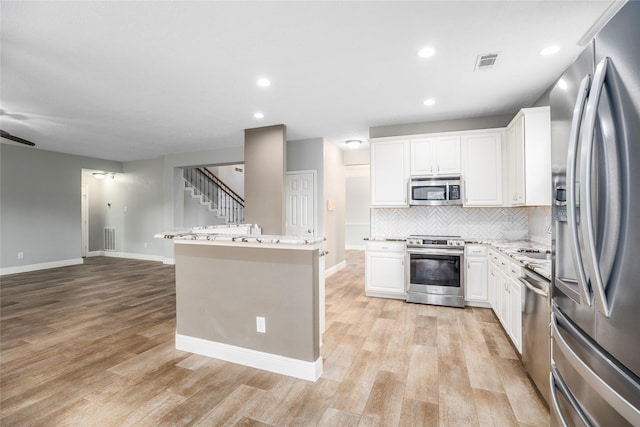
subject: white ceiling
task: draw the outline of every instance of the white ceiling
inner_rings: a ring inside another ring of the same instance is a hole
[[[323,137],[340,145],[347,138],[368,138],[368,127],[513,113],[521,107],[533,104],[583,48],[576,43],[612,3],[608,1],[328,2],[25,2],[1,1],[1,128],[33,142],[41,149],[122,161],[151,158],[167,154],[243,145],[243,129],[285,123],[289,140]],[[500,52],[499,61],[491,71],[473,72],[477,54]],[[539,50],[553,43],[562,47],[556,56],[540,57]],[[433,58],[420,59],[416,52],[427,44],[438,50]],[[256,80],[263,75],[273,82],[269,88],[258,88]],[[437,99],[435,106],[424,107],[423,100],[429,97]],[[252,118],[255,111],[265,112],[262,120]]]

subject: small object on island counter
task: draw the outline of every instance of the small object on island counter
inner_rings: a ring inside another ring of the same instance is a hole
[[[182,238],[186,240],[210,240],[210,236],[215,235],[238,236],[236,235],[249,236],[254,236],[263,234],[261,228],[256,224],[231,224],[227,225],[197,226],[189,229],[185,228],[180,228],[170,232],[166,232],[158,233],[153,236],[156,238],[167,239]]]

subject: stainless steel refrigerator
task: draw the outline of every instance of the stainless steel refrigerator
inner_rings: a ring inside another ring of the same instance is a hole
[[[558,81],[551,93],[552,166],[554,193],[553,268],[551,394],[551,425],[592,425],[613,426],[640,425],[640,1],[631,1],[622,7]]]

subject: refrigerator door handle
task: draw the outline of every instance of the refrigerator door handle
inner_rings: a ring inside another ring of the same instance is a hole
[[[603,91],[604,83],[609,64],[609,58],[606,57],[597,65],[586,108],[585,127],[585,133],[582,143],[580,181],[581,224],[582,234],[586,239],[585,246],[585,257],[594,294],[599,311],[606,317],[610,317],[610,309],[606,297],[602,275],[597,257],[593,215],[592,182],[593,149],[598,105]]]
[[[572,256],[577,272],[577,281],[582,302],[591,307],[591,301],[587,277],[582,259],[582,255],[579,242],[578,233],[578,225],[576,213],[577,206],[576,193],[576,176],[580,129],[583,120],[583,116],[589,90],[589,85],[591,81],[591,75],[586,75],[582,80],[579,89],[573,113],[570,131],[569,143],[566,172],[567,199],[567,222],[569,230]]]
[[[560,332],[558,328],[558,315],[554,312],[552,315],[552,334],[554,351],[557,350],[562,353],[571,365],[590,386],[594,390],[613,408],[622,416],[633,425],[640,425],[640,410],[628,401],[609,385],[588,366],[575,352],[570,346]],[[573,326],[567,321],[563,319],[562,323],[569,333],[578,334]]]

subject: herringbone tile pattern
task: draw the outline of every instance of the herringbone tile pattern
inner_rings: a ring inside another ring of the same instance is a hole
[[[437,235],[458,235],[464,238],[471,238],[494,239],[503,238],[506,231],[528,230],[528,216],[526,208],[464,208],[453,206],[415,206],[407,209],[372,209],[371,216],[371,235],[375,237],[390,236],[406,236],[414,234]]]

